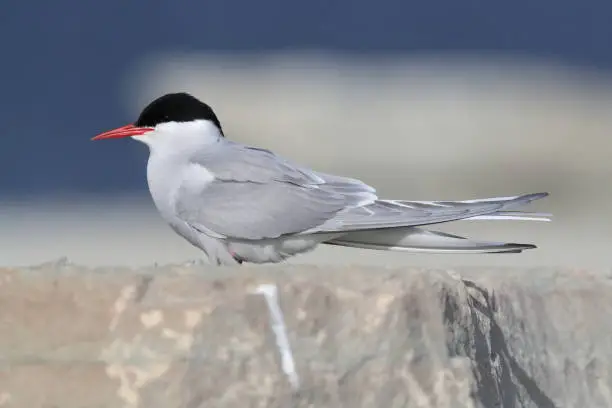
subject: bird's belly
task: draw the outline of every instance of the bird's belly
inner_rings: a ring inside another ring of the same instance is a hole
[[[308,252],[312,250],[320,243],[332,239],[340,234],[315,234],[299,236],[299,235],[273,239],[269,239],[258,241],[228,241],[228,247],[232,254],[244,261],[254,263],[273,263],[282,261],[287,258],[298,254]]]

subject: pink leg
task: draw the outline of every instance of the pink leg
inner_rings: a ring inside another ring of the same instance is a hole
[[[231,250],[229,251],[232,256],[236,261],[237,262],[240,264],[244,263],[243,262],[243,260],[237,255],[232,251]]]

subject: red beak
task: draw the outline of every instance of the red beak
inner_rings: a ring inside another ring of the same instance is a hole
[[[123,126],[100,134],[92,138],[91,140],[98,140],[116,138],[121,138],[131,136],[138,136],[154,130],[154,128],[146,127],[138,127],[131,124],[129,125]]]

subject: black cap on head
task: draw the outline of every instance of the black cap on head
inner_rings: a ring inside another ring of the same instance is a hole
[[[156,99],[145,107],[134,124],[139,127],[153,127],[160,123],[173,122],[187,122],[195,120],[208,120],[215,124],[223,135],[221,124],[210,106],[187,93],[182,92],[180,93],[172,93],[164,95]]]

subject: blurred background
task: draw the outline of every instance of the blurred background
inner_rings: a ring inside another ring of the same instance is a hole
[[[4,0],[0,18],[2,105],[0,116],[0,265],[32,264],[62,257],[87,265],[141,265],[199,259],[201,254],[173,233],[158,216],[148,196],[145,173],[147,148],[128,139],[93,143],[89,138],[102,131],[132,122],[149,101],[165,92],[188,91],[214,106],[229,138],[274,150],[294,160],[320,170],[357,177],[377,187],[383,197],[421,200],[464,199],[545,191],[552,195],[530,208],[556,214],[553,223],[462,221],[438,228],[478,238],[534,243],[541,248],[518,255],[440,256],[371,252],[332,247],[293,259],[293,263],[356,263],[391,265],[555,265],[608,268],[612,263],[611,235],[612,69],[612,3],[607,1],[525,0],[502,2],[441,0],[436,2],[343,0],[302,2],[230,0],[216,1],[80,2],[73,0],[31,3]]]

